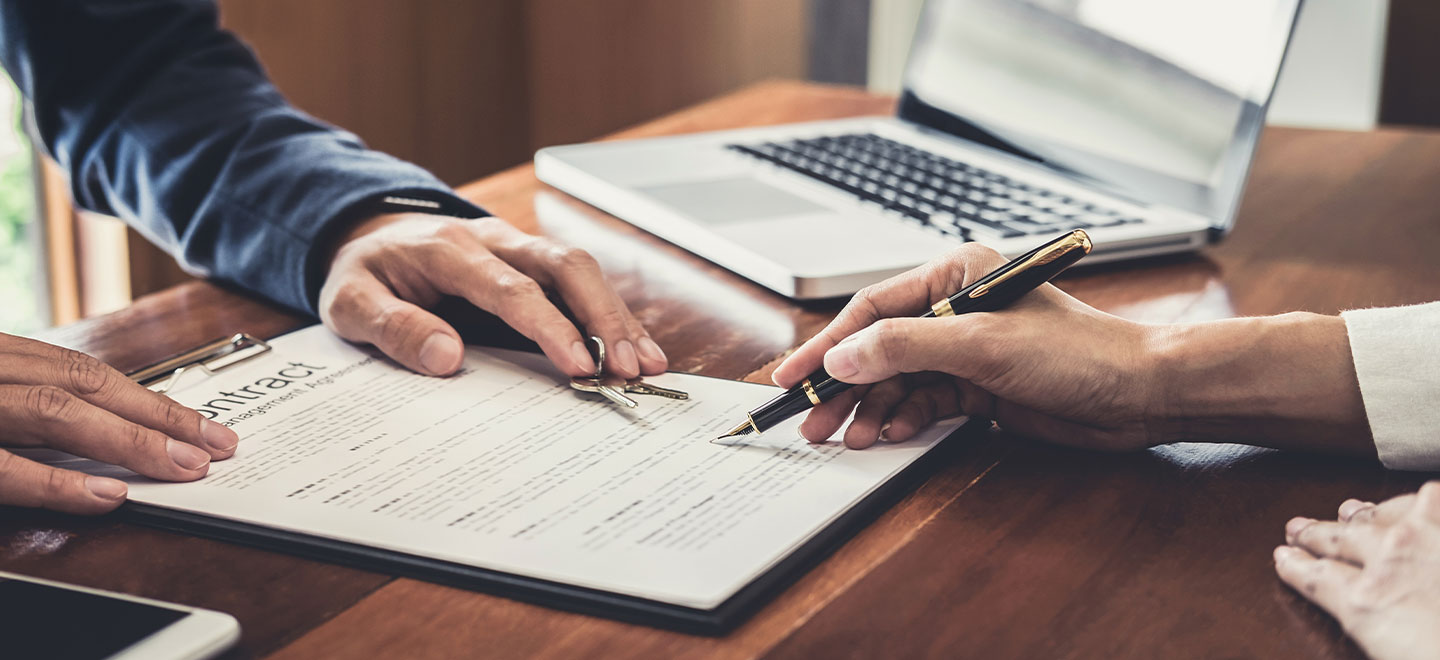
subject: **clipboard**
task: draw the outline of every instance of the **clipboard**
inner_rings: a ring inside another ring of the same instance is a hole
[[[989,426],[971,421],[959,426],[928,453],[899,472],[715,608],[702,609],[428,557],[320,536],[135,502],[126,502],[117,512],[124,520],[158,529],[217,540],[398,577],[406,577],[571,612],[702,636],[722,636],[735,629],[913,490],[945,463],[953,460],[962,442],[955,441]],[[173,390],[187,373],[198,372],[211,375],[271,351],[269,343],[244,333],[208,343],[127,374],[133,380],[161,394]]]
[[[244,332],[209,342],[126,374],[133,381],[157,393],[164,394],[176,388],[181,380],[189,373],[199,372],[208,376],[268,352],[272,349],[268,342]]]

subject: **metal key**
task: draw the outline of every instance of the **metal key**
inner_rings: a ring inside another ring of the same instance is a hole
[[[588,377],[586,378],[572,378],[571,387],[578,391],[601,394],[611,401],[628,408],[638,407],[638,403],[624,394],[630,388],[615,385],[610,383],[610,379],[604,378]]]
[[[646,383],[642,379],[623,380],[617,377],[609,376],[600,378],[573,378],[571,385],[576,390],[602,394],[611,400],[627,407],[637,407],[637,403],[624,394],[650,395],[679,400],[686,400],[690,397],[687,392]]]
[[[678,400],[688,400],[689,396],[687,392],[675,389],[667,388],[647,383],[638,378],[627,381],[623,390],[629,394],[653,395]]]
[[[590,378],[572,378],[571,387],[579,391],[598,393],[613,402],[628,408],[638,407],[638,403],[624,394],[626,388],[619,379],[605,377],[602,375],[606,353],[604,341],[599,336],[589,336],[587,345],[595,365],[595,372]]]

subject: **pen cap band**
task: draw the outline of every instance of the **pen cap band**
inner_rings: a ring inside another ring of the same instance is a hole
[[[833,398],[852,386],[830,376],[822,367],[813,372],[800,384],[779,395],[750,413],[755,429],[762,432],[793,416],[807,411],[817,405]]]
[[[811,383],[811,388],[819,402],[829,401],[852,386],[831,376],[821,367],[809,375],[805,382]]]
[[[808,378],[806,380],[802,381],[801,386],[811,404],[817,406],[822,403],[811,382]]]

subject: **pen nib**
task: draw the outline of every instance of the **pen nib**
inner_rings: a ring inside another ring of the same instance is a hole
[[[754,431],[753,423],[747,419],[748,420],[716,439],[722,439],[732,437],[747,435]]]

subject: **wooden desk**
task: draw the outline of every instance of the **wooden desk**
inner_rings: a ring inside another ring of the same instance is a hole
[[[98,519],[9,510],[0,513],[0,568],[226,611],[239,617],[245,632],[236,657],[678,656],[769,657],[1354,657],[1359,654],[1328,617],[1287,590],[1273,576],[1270,553],[1290,515],[1329,516],[1346,496],[1378,499],[1418,487],[1421,476],[1385,472],[1374,464],[1229,446],[1175,446],[1129,455],[1103,455],[1049,448],[993,433],[953,448],[937,474],[727,638],[694,637],[545,609],[485,595]],[[1127,317],[1163,322],[1440,300],[1440,211],[1440,135],[1407,131],[1344,133],[1273,129],[1267,132],[1234,236],[1201,254],[1104,267],[1069,275],[1059,285],[1091,304]],[[589,248],[680,370],[763,381],[780,355],[814,333],[838,310],[839,303],[796,305],[540,185],[527,165],[466,186],[462,193],[520,226]],[[273,336],[304,321],[210,284],[195,283],[149,297],[121,312],[54,330],[42,338],[93,353],[124,370],[194,344],[241,328]],[[893,101],[849,89],[777,82],[752,88],[625,132],[636,136],[888,112]]]

